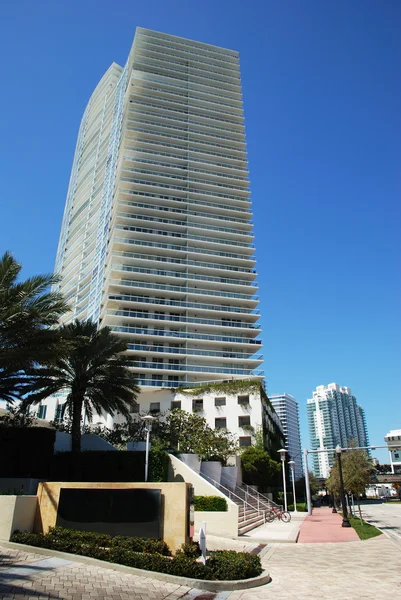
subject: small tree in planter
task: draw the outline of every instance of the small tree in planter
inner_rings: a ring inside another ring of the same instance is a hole
[[[280,466],[279,462],[274,460],[270,457],[269,453],[255,446],[251,446],[242,452],[241,456],[241,460],[243,472],[243,478],[244,482],[250,485],[255,485],[263,488],[269,486],[276,485],[278,483],[280,472]]]

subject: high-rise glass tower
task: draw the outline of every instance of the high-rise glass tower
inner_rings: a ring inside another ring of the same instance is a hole
[[[95,89],[86,108],[79,131],[57,255],[56,271],[63,276],[59,288],[73,308],[67,319],[94,319],[111,328],[127,340],[140,386],[175,387],[201,382],[251,378],[262,379],[258,317],[258,306],[251,209],[238,52],[143,29],[138,27],[125,68],[113,63]]]
[[[285,448],[287,449],[290,459],[295,462],[294,469],[294,475],[296,480],[303,477],[302,456],[299,417],[299,410],[297,400],[289,394],[285,393],[280,395],[270,395],[269,399],[282,424],[285,438]]]
[[[335,448],[338,444],[342,447],[347,447],[354,439],[358,446],[367,447],[369,443],[365,413],[363,408],[357,404],[356,399],[349,388],[332,383],[327,386],[318,386],[313,393],[313,397],[307,400],[307,411],[311,445],[311,449]],[[316,477],[327,478],[334,459],[333,453],[323,453],[311,454]]]

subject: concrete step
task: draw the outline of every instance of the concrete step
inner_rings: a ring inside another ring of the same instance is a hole
[[[247,513],[244,515],[239,515],[238,522],[239,524],[243,524],[255,518],[263,517],[264,516],[260,514],[259,515],[257,511],[253,511],[248,513]]]
[[[238,531],[238,535],[242,535],[255,528],[259,526],[264,524],[264,519],[265,518],[261,517],[257,519],[256,519],[251,522],[244,525],[239,526]]]

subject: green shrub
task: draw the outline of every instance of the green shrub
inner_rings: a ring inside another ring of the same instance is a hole
[[[221,580],[244,579],[258,576],[262,571],[260,559],[257,555],[227,551],[214,552],[205,565],[195,560],[194,554],[190,557],[184,550],[194,553],[196,544],[186,546],[173,558],[157,553],[149,553],[149,549],[139,552],[132,549],[141,545],[163,543],[156,540],[144,540],[140,538],[111,537],[106,535],[53,528],[47,535],[15,532],[10,541],[63,551],[142,569],[204,580]],[[128,539],[132,542],[129,547]],[[168,547],[164,543],[164,549]],[[190,550],[185,547],[191,546]]]
[[[126,536],[111,536],[106,534],[67,529],[59,527],[51,527],[46,537],[73,542],[72,541],[109,548],[115,548],[119,547],[131,551],[148,553],[152,554],[157,553],[167,556],[171,556],[171,552],[168,546],[164,541],[152,539]]]
[[[211,511],[215,512],[224,511],[228,511],[227,502],[225,498],[218,496],[194,496],[194,511]]]
[[[187,557],[197,559],[200,555],[201,557],[201,552],[200,547],[198,542],[191,541],[191,542],[184,544],[182,544],[181,549],[180,549],[176,552],[176,556],[181,555],[183,555]]]
[[[159,446],[153,446],[150,451],[149,456],[149,481],[156,482],[166,482],[168,478],[169,457],[167,452]]]
[[[241,552],[229,551],[218,551],[213,553],[207,561],[206,566],[213,571],[214,578],[218,580],[224,580],[247,579],[261,574],[263,570],[261,564],[260,558],[258,555]]]
[[[298,513],[299,512],[307,512],[307,507],[306,503],[297,503],[296,505]],[[288,510],[291,511],[295,510],[294,509],[294,505],[293,504],[289,504],[288,506]]]

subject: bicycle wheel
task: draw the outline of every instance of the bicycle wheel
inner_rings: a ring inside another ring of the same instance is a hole
[[[290,522],[291,520],[291,516],[289,512],[282,512],[281,516],[281,520],[286,523]]]
[[[266,518],[266,522],[270,523],[274,521],[275,517],[274,513],[272,512],[268,512],[270,513],[266,513],[265,520]]]

